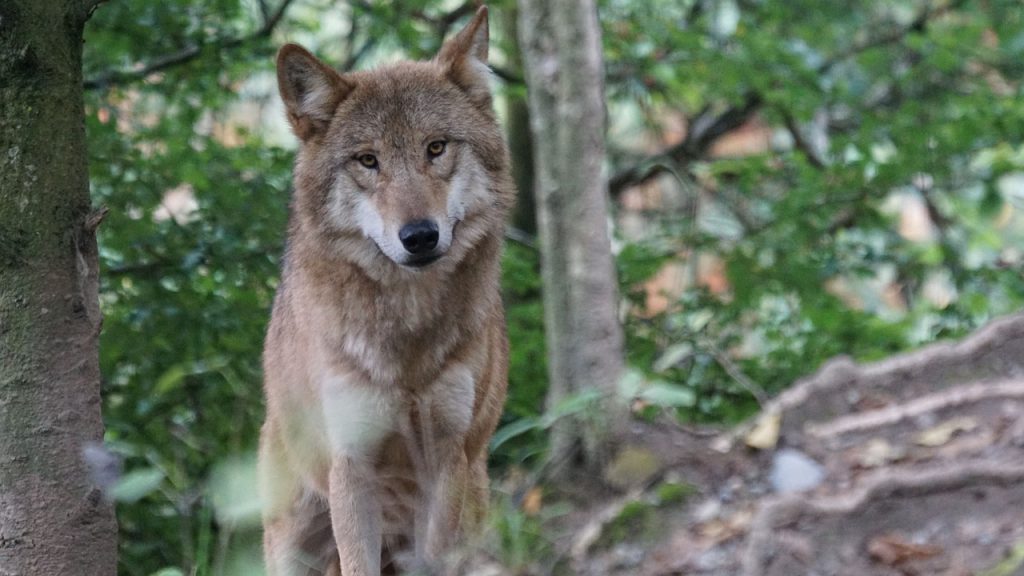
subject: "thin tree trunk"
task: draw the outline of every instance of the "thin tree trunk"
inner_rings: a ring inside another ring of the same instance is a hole
[[[89,209],[81,68],[82,29],[95,0],[3,0],[0,4],[0,575],[112,575],[116,573],[116,528],[112,508],[91,481],[82,457],[83,446],[102,439],[98,358],[99,309],[98,305],[97,252],[94,231],[99,216]]]
[[[549,355],[550,389],[548,400],[549,408],[576,394],[596,389],[612,400],[623,368],[623,338],[617,315],[618,299],[614,265],[610,248],[607,189],[603,171],[605,113],[600,29],[593,0],[520,0],[519,31],[527,78],[537,177],[535,187],[542,256],[546,331]],[[567,463],[582,445],[585,466],[592,469],[602,462],[607,441],[615,437],[624,421],[624,410],[608,401],[600,421],[589,427],[583,419],[562,420],[552,431],[552,458],[555,463]]]
[[[537,219],[534,192],[535,169],[533,163],[533,146],[530,128],[529,108],[525,93],[513,89],[508,91],[505,99],[507,138],[512,160],[512,173],[519,193],[512,219],[513,226],[530,234],[537,234]],[[508,37],[509,50],[507,68],[512,75],[521,76],[523,72],[522,60],[517,27],[518,11],[513,7],[502,12],[502,33]]]

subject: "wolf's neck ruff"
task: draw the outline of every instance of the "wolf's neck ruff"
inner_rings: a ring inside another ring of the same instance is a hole
[[[506,147],[493,112],[488,82],[486,9],[428,62],[404,62],[371,71],[339,74],[296,45],[284,46],[278,56],[278,81],[290,122],[302,144],[294,172],[295,183],[286,260],[263,353],[267,416],[260,440],[260,482],[264,500],[265,552],[270,576],[304,573],[311,569],[334,576],[374,576],[397,560],[403,569],[426,567],[432,571],[470,525],[480,521],[487,502],[486,447],[500,417],[507,381],[507,341],[500,295],[500,257],[505,219],[514,197]]]

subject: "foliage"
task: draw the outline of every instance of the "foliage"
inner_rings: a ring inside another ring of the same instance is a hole
[[[618,257],[632,373],[623,385],[644,417],[669,411],[685,419],[718,422],[740,420],[757,407],[756,395],[779,390],[837,353],[870,360],[927,341],[960,333],[1024,303],[1020,242],[1024,239],[1024,107],[1020,85],[1024,71],[1024,16],[1014,0],[861,0],[835,3],[767,0],[602,0],[608,82],[612,184],[622,242]],[[455,1],[363,2],[295,0],[273,21],[282,0],[169,0],[159,3],[105,2],[86,30],[87,123],[94,202],[111,208],[101,231],[104,401],[108,443],[125,459],[126,478],[118,488],[123,575],[252,573],[244,558],[258,546],[258,535],[230,511],[250,505],[215,496],[245,484],[246,466],[235,460],[253,450],[262,416],[259,353],[282,253],[293,143],[281,130],[272,74],[274,48],[287,40],[300,40],[336,64],[361,67],[394,57],[401,48],[416,58],[431,54],[465,8]],[[588,398],[542,413],[547,381],[537,252],[512,242],[505,255],[503,284],[512,349],[509,400],[493,462],[497,467],[536,462],[553,419],[588,414]],[[501,500],[495,529],[511,564],[528,566],[532,552],[549,545],[539,533],[543,523]],[[694,135],[705,127],[765,127],[769,144],[752,154],[725,154]],[[665,204],[642,214],[642,234],[628,232],[626,195],[635,187],[660,190]],[[665,307],[649,310],[649,281],[669,265],[685,271],[686,289],[668,294]],[[927,216],[924,234],[900,233],[909,206]],[[513,77],[495,85],[499,92],[523,90]],[[702,267],[709,262],[719,276],[711,282]],[[512,4],[499,1],[494,16]]]
[[[518,430],[518,434],[509,434],[510,443],[504,447],[492,442],[493,459],[502,464],[526,462],[543,450],[545,432],[550,425],[542,425],[538,416],[543,411],[544,399],[547,389],[547,368],[539,269],[539,254],[535,251],[511,242],[506,249],[503,264],[503,284],[510,345],[509,374],[509,394],[500,428],[505,434]],[[521,433],[526,437],[516,438]]]
[[[103,279],[101,302],[105,316],[101,350],[108,442],[123,456],[129,474],[145,473],[149,490],[119,504],[122,573],[143,575],[171,566],[209,574],[213,567],[214,545],[229,546],[230,531],[218,525],[203,486],[215,463],[253,448],[261,417],[259,350],[277,274],[288,197],[290,154],[240,130],[234,134],[218,133],[217,124],[226,118],[238,87],[250,74],[267,70],[272,47],[264,41],[229,53],[211,53],[152,79],[90,92],[87,106],[93,200],[111,209],[100,236]],[[130,62],[151,61],[189,46],[218,42],[219,37],[245,33],[258,25],[240,2],[226,0],[201,6],[158,3],[136,6],[115,2],[104,7],[89,25],[86,77],[100,77],[105,70],[125,68]]]
[[[842,2],[634,2],[609,0],[603,4],[611,107],[637,119],[617,124],[619,142],[629,143],[612,152],[615,166],[624,171],[639,164],[641,170],[630,181],[648,181],[679,196],[677,209],[648,217],[661,223],[620,254],[620,272],[627,296],[638,310],[646,299],[642,283],[654,275],[666,258],[678,258],[687,266],[688,285],[663,311],[630,315],[628,352],[634,364],[697,393],[699,404],[681,414],[688,419],[737,420],[757,407],[752,390],[777,391],[835,354],[872,360],[932,339],[953,336],[1020,307],[1024,299],[1019,243],[1022,233],[1019,136],[1024,125],[1021,99],[1022,13],[1014,2],[876,1]],[[695,137],[646,158],[637,154],[637,130],[659,133],[666,117],[688,117],[692,132],[739,117],[745,127],[762,127],[769,142],[755,153],[716,152]],[[702,276],[701,266],[709,262],[722,266],[717,287]],[[908,218],[921,213],[926,224],[912,229]]]
[[[552,573],[551,567],[559,560],[551,540],[552,526],[559,518],[570,512],[564,505],[546,506],[536,513],[528,513],[512,498],[506,495],[500,495],[493,500],[487,533],[489,540],[484,547],[505,567],[518,574]]]

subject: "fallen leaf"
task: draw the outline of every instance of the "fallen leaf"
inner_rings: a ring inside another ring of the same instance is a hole
[[[973,417],[967,416],[953,418],[926,430],[918,434],[915,441],[919,445],[929,447],[934,447],[941,446],[949,442],[953,436],[960,432],[968,432],[972,431],[978,427],[978,423]]]
[[[906,455],[905,449],[895,447],[887,440],[883,438],[873,438],[860,448],[854,462],[861,468],[876,468],[903,459]]]
[[[630,403],[630,410],[633,415],[641,415],[651,404],[643,399],[637,398],[633,398]]]
[[[774,448],[778,441],[781,429],[781,413],[775,409],[762,414],[758,419],[753,428],[745,437],[744,441],[746,445],[752,448],[760,450],[769,450]]]
[[[908,541],[903,537],[897,534],[886,534],[873,538],[868,545],[868,552],[872,560],[890,567],[896,567],[917,560],[930,558],[939,554],[944,550],[940,547],[930,545],[916,544]]]
[[[542,503],[542,490],[538,487],[532,487],[525,495],[522,502],[522,511],[529,516],[536,516],[540,511]]]
[[[716,544],[727,541],[747,531],[754,517],[754,510],[744,508],[725,518],[717,518],[704,523],[697,527],[698,534]]]

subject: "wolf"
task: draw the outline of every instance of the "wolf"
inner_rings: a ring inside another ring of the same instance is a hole
[[[293,131],[299,140],[282,277],[274,302],[263,354],[266,418],[260,435],[259,476],[264,509],[264,552],[271,576],[318,574],[365,576],[416,568],[436,570],[443,558],[484,515],[489,494],[485,452],[498,421],[506,395],[508,347],[499,281],[505,221],[514,199],[508,151],[493,110],[489,81],[487,8],[482,6],[468,25],[444,44],[433,60],[399,62],[369,71],[339,73],[296,44],[283,45],[276,60],[279,89]]]

